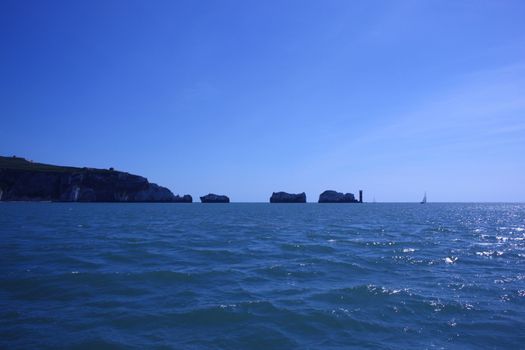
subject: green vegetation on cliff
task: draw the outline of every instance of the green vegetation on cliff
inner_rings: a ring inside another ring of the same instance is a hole
[[[31,171],[54,172],[63,172],[67,173],[76,172],[80,172],[89,170],[91,172],[108,172],[112,170],[89,168],[83,168],[67,166],[59,166],[41,163],[37,163],[29,161],[24,158],[15,156],[9,157],[0,156],[0,169],[24,170]]]

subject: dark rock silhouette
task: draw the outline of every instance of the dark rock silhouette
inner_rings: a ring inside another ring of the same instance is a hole
[[[192,203],[193,201],[193,200],[192,196],[187,194],[187,195],[182,196],[182,197],[178,195],[174,196],[173,202],[178,203]]]
[[[297,194],[293,194],[284,192],[280,191],[282,192],[273,192],[271,197],[270,198],[270,203],[306,203],[306,195],[304,192]]]
[[[176,202],[180,199],[187,201],[188,197],[175,197],[169,189],[150,182],[144,177],[119,171],[103,169],[68,167],[37,163],[17,157],[0,157],[0,201],[54,201],[77,202]]]
[[[224,195],[218,195],[211,193],[210,194],[203,196],[200,197],[201,202],[204,203],[229,203],[230,201],[229,197],[228,197]]]
[[[346,194],[339,192],[331,190],[327,190],[320,194],[319,198],[318,203],[358,203],[359,201],[355,199],[355,198],[354,194],[350,193],[346,193]]]

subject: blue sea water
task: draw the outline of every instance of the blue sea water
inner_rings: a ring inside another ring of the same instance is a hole
[[[406,349],[525,348],[525,204],[207,204],[79,204],[57,203],[0,203],[0,348],[13,349],[337,349],[357,348]]]

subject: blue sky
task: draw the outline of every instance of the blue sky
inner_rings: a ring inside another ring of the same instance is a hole
[[[233,201],[267,201],[272,191],[306,192],[311,202],[326,188],[355,193],[362,188],[368,201],[419,201],[426,190],[430,201],[525,201],[525,2],[521,1],[74,1],[4,1],[0,2],[0,155],[20,155],[41,162],[82,166],[111,167],[143,175],[179,194],[201,195],[210,192],[229,194]]]

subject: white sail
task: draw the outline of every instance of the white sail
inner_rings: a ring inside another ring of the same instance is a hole
[[[423,204],[427,203],[427,198],[426,191],[423,198],[423,200],[419,203]]]

